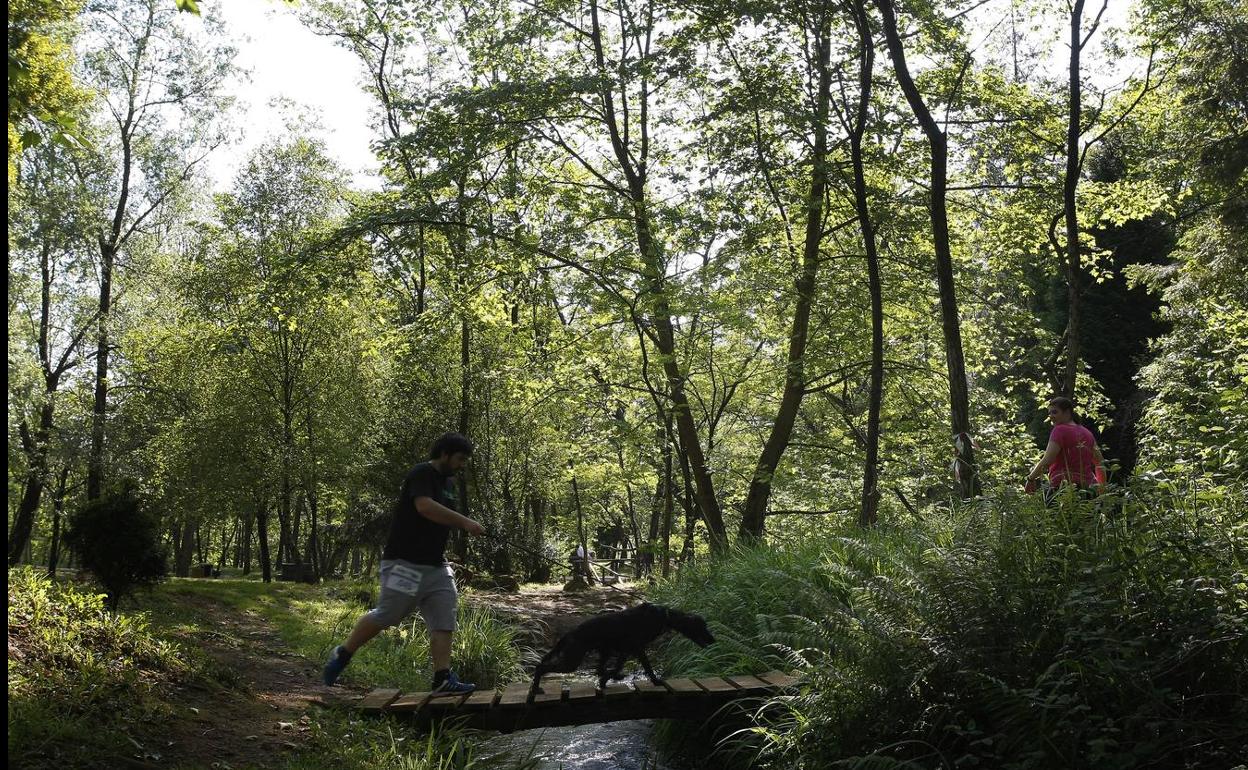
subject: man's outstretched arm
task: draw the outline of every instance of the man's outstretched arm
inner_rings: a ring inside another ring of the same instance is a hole
[[[415,507],[418,513],[428,519],[442,525],[462,529],[474,535],[484,534],[484,527],[477,521],[458,513],[427,496],[420,496],[415,499]]]

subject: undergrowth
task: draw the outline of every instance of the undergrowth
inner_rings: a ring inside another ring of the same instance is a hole
[[[1029,497],[989,500],[897,527],[866,531],[844,528],[782,554],[765,547],[735,552],[661,587],[655,594],[707,615],[720,642],[704,651],[678,643],[667,648],[666,663],[678,670],[745,672],[780,661],[805,675],[800,693],[770,699],[720,748],[743,764],[780,767],[925,768],[986,767],[1011,770],[1232,767],[1248,761],[1248,525],[1244,501],[1234,495],[1184,490],[1143,482],[1090,502],[1067,498],[1050,508]]]

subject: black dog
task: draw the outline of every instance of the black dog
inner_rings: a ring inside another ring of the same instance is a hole
[[[598,671],[599,689],[605,688],[608,678],[617,680],[623,678],[623,665],[628,658],[638,658],[650,680],[656,684],[661,683],[645,654],[645,647],[668,630],[676,630],[703,648],[715,641],[704,619],[699,616],[647,602],[629,609],[595,616],[564,635],[536,667],[530,693],[541,693],[540,680],[544,674],[552,672],[570,672],[575,671],[590,650],[599,652]],[[608,665],[614,658],[614,666]]]

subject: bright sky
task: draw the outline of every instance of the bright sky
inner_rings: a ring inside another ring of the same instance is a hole
[[[355,186],[379,189],[378,165],[369,145],[375,136],[369,127],[372,101],[361,88],[362,68],[356,59],[329,39],[315,35],[299,21],[296,9],[279,0],[208,0],[221,15],[239,50],[237,65],[251,74],[250,81],[241,80],[230,89],[240,99],[234,113],[243,133],[239,144],[218,150],[209,166],[217,190],[226,189],[249,151],[266,138],[282,132],[289,112],[271,101],[284,96],[319,120],[329,151],[353,176]],[[1042,50],[1054,74],[1060,76],[1065,63],[1064,31],[1061,17],[1044,21],[1049,38]],[[1005,34],[999,24],[1014,0],[998,0],[975,10],[971,27],[991,35]],[[1104,27],[1121,25],[1125,20],[1128,0],[1109,0]],[[1124,72],[1137,67],[1120,67],[1111,72],[1100,71],[1093,65],[1087,73],[1092,80],[1122,79]],[[1101,3],[1089,2],[1086,25],[1096,15]],[[985,36],[972,34],[972,48],[980,48]]]
[[[352,54],[307,29],[298,19],[296,9],[278,0],[208,0],[224,20],[239,52],[236,61],[240,69],[251,72],[250,82],[242,80],[228,89],[240,100],[235,109],[235,120],[243,130],[240,143],[219,149],[210,160],[209,168],[218,191],[228,188],[243,158],[260,142],[283,131],[287,111],[270,102],[275,98],[286,97],[317,118],[331,155],[351,173],[357,186],[379,189],[378,164],[369,146],[374,137],[369,127],[372,99],[361,89],[362,67]]]

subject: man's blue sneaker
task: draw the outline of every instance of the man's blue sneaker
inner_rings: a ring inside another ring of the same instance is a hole
[[[453,671],[436,672],[432,690],[433,694],[450,694],[461,695],[473,692],[476,688],[475,684],[460,681]]]
[[[332,653],[323,670],[323,681],[325,685],[332,686],[349,663],[353,654],[349,652],[342,646],[337,646]]]

